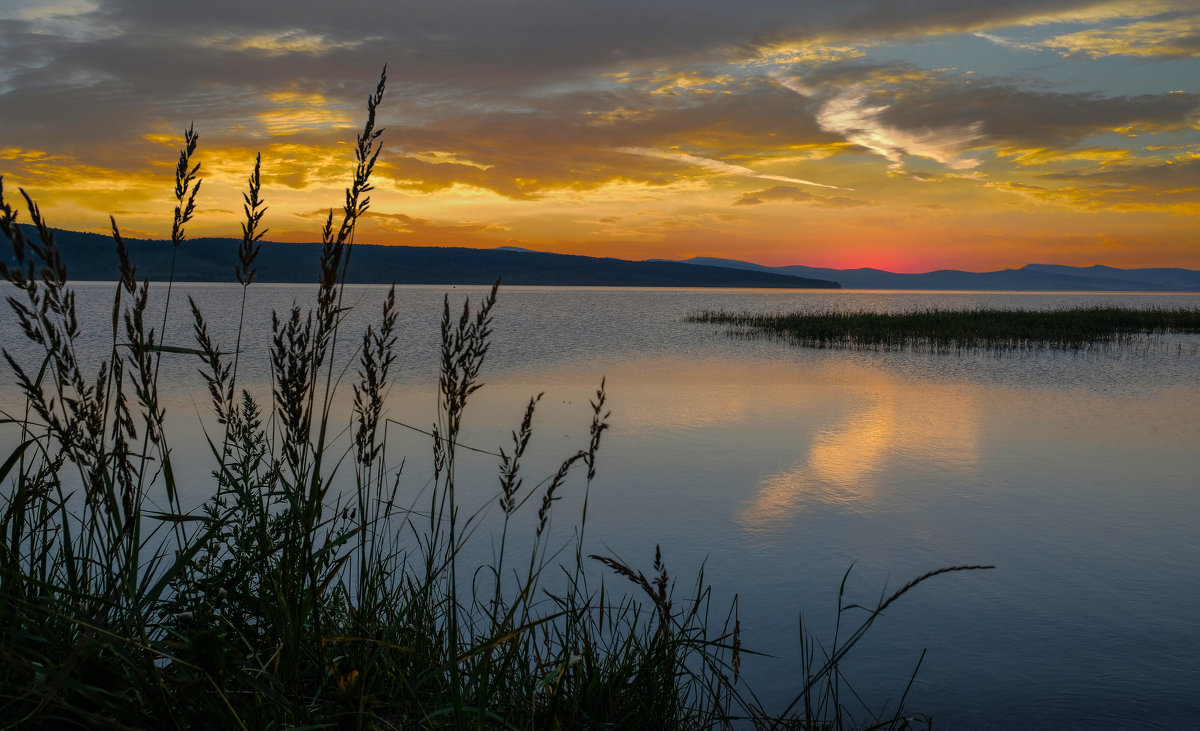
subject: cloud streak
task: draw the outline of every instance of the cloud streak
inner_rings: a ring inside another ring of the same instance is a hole
[[[629,154],[674,161],[706,169],[724,175],[732,175],[832,189],[847,190],[852,189],[792,177],[762,173],[749,168],[712,159],[675,151],[638,147],[619,147],[615,150]]]
[[[841,196],[819,196],[805,190],[790,186],[781,185],[761,190],[746,192],[732,203],[738,206],[758,205],[771,201],[782,201],[803,203],[826,208],[847,208],[867,206],[872,205],[867,201]]]

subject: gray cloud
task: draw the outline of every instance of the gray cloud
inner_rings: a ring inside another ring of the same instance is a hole
[[[535,197],[553,185],[585,187],[619,176],[653,184],[671,181],[656,162],[614,152],[618,148],[664,149],[686,140],[691,153],[730,161],[762,159],[802,145],[873,144],[862,133],[868,122],[901,134],[877,145],[883,155],[921,154],[950,165],[966,161],[969,148],[987,143],[1065,145],[1106,128],[1131,124],[1180,125],[1197,107],[1197,94],[1127,97],[1043,93],[959,77],[940,83],[871,89],[871,79],[898,68],[833,63],[804,76],[805,83],[824,90],[866,83],[859,110],[885,106],[850,125],[821,124],[822,97],[804,98],[787,92],[752,68],[707,96],[652,94],[647,83],[620,82],[610,74],[704,68],[785,41],[895,37],[937,29],[972,28],[1056,10],[1094,6],[1094,0],[914,0],[899,10],[894,2],[790,0],[736,6],[715,0],[612,0],[604,3],[549,0],[379,3],[375,0],[260,2],[214,0],[195,10],[163,0],[98,0],[68,14],[38,16],[42,3],[28,2],[0,11],[0,119],[5,144],[78,156],[88,165],[145,166],[164,159],[164,145],[144,139],[197,122],[205,144],[271,145],[270,126],[254,115],[281,109],[271,93],[317,95],[356,124],[380,64],[388,61],[391,79],[382,122],[391,128],[385,140],[394,156],[380,172],[401,184],[430,190],[463,182],[516,198]],[[347,135],[299,128],[286,138],[293,144],[327,145]],[[478,165],[425,162],[418,153],[450,150]],[[817,165],[794,180],[825,180]],[[289,184],[302,185],[306,171],[291,171]],[[946,130],[963,132],[946,144]]]
[[[1096,93],[1057,93],[1021,89],[1013,86],[984,83],[907,89],[903,100],[889,107],[883,116],[891,123],[906,127],[914,127],[938,121],[950,124],[980,123],[983,138],[992,143],[1053,146],[1073,144],[1088,136],[1130,126],[1143,125],[1165,127],[1183,127],[1200,106],[1200,94],[1188,93],[1130,96],[1106,96]]]
[[[1033,200],[1066,206],[1108,210],[1132,210],[1171,211],[1193,216],[1197,199],[1196,192],[1200,187],[1200,159],[1193,158],[1164,163],[1126,164],[1099,171],[1084,169],[1040,175],[1036,177],[1047,185],[1035,185],[1010,182],[988,184],[993,187]]]
[[[899,163],[902,154],[926,157],[952,166],[969,167],[974,162],[962,156],[971,149],[996,145],[1033,146],[1064,146],[1076,144],[1084,138],[1121,128],[1144,127],[1154,129],[1186,127],[1200,109],[1200,94],[1184,92],[1130,96],[1055,92],[1020,87],[950,70],[931,72],[899,64],[887,66],[837,62],[801,76],[780,78],[780,83],[809,98],[814,119],[825,128]]]
[[[869,34],[902,34],[935,25],[974,24],[1057,8],[1088,6],[1089,0],[907,3],[902,14],[892,4],[855,0],[832,3],[803,0],[734,6],[714,0],[615,0],[596,2],[458,0],[452,3],[429,0],[383,3],[371,0],[264,2],[214,0],[197,9],[162,0],[96,0],[93,10],[40,21],[10,17],[0,24],[0,56],[3,68],[17,68],[32,58],[38,61],[16,82],[20,87],[42,78],[61,84],[78,69],[111,73],[144,104],[187,93],[196,85],[277,88],[287,82],[309,80],[348,97],[364,74],[389,60],[397,76],[430,93],[450,87],[477,94],[544,89],[547,85],[626,67],[652,67],[760,46],[764,43],[834,36],[858,40]],[[274,38],[287,53],[272,53],[265,47]],[[146,83],[152,78],[170,79],[170,86]],[[79,28],[101,29],[93,35],[79,34]]]
[[[1135,185],[1160,190],[1185,190],[1193,192],[1200,188],[1200,158],[1191,158],[1173,162],[1135,166],[1123,166],[1100,172],[1080,170],[1061,173],[1044,174],[1038,177],[1048,180],[1083,182],[1099,184],[1113,184],[1117,186]]]

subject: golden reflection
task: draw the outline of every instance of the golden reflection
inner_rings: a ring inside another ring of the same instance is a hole
[[[899,457],[949,469],[961,469],[975,464],[980,450],[979,415],[975,396],[964,387],[903,383],[876,376],[875,382],[853,389],[848,397],[856,403],[848,415],[817,433],[804,458],[791,468],[769,476],[761,481],[758,493],[739,517],[740,524],[757,529],[794,517],[806,501],[847,506],[875,501],[890,463]]]
[[[892,394],[885,393],[877,395],[873,404],[851,417],[838,428],[820,433],[809,454],[808,468],[825,482],[843,486],[852,492],[852,499],[861,499],[858,489],[897,440],[897,416]],[[836,502],[844,501],[835,497]]]

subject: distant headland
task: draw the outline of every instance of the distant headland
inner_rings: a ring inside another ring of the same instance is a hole
[[[661,261],[638,261],[513,250],[370,245],[356,243],[347,266],[346,282],[358,284],[491,284],[499,278],[505,285],[772,288],[840,288],[840,283],[784,273]],[[119,277],[114,241],[107,235],[56,230],[52,231],[73,281],[110,281]],[[175,266],[175,281],[233,282],[239,240],[230,238],[199,238],[186,240],[179,249]],[[320,268],[321,243],[298,244],[264,242],[256,263],[256,281],[280,283],[311,283]],[[169,275],[172,255],[170,241],[124,239],[139,279],[166,280]]]

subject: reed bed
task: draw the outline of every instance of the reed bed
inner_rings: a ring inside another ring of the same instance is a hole
[[[687,321],[734,326],[731,333],[779,337],[797,345],[820,348],[908,349],[932,351],[973,349],[1008,350],[1047,348],[1076,350],[1090,347],[1129,343],[1146,334],[1200,332],[1200,309],[1174,308],[1137,309],[1112,306],[1096,306],[1042,311],[991,309],[935,309],[898,313],[863,312],[769,313],[702,311],[688,316]]]
[[[660,550],[645,570],[610,555],[590,553],[585,535],[588,498],[609,417],[603,380],[590,403],[591,435],[548,476],[527,476],[522,466],[541,396],[532,396],[508,446],[497,452],[498,489],[485,505],[464,504],[459,491],[459,436],[471,396],[481,387],[497,293],[442,310],[438,422],[431,435],[432,487],[410,493],[402,481],[403,460],[388,452],[386,396],[395,359],[397,313],[393,289],[351,353],[338,352],[346,263],[353,252],[355,225],[370,208],[371,175],[381,148],[375,113],[383,98],[386,74],[371,94],[343,206],[326,217],[316,300],[275,314],[268,342],[273,385],[269,394],[253,394],[238,385],[242,327],[230,349],[213,339],[202,311],[192,302],[194,347],[167,346],[146,315],[151,283],[138,280],[114,219],[111,228],[122,275],[113,292],[107,360],[89,373],[75,353],[81,331],[67,269],[34,200],[21,191],[32,228],[22,227],[0,184],[0,228],[12,246],[12,258],[0,267],[27,342],[3,344],[24,404],[6,405],[1,423],[18,435],[0,475],[0,727],[43,728],[713,728],[740,724],[762,728],[832,728],[851,724],[839,663],[890,603],[935,573],[920,577],[861,615],[855,629],[827,643],[797,637],[806,668],[791,704],[771,711],[740,678],[744,648],[736,604],[717,610],[701,570],[681,591]],[[212,492],[199,509],[184,509],[160,397],[159,368],[163,358],[194,358],[207,384],[211,409]],[[258,159],[248,179],[236,276],[244,291],[253,283],[266,206]],[[184,246],[199,187],[198,133],[187,130],[177,166],[171,246]],[[582,492],[582,508],[567,546],[548,529],[559,499],[568,489]],[[901,704],[887,713],[869,714],[867,725],[898,729],[914,725]],[[333,423],[342,373],[350,374],[351,424]],[[488,541],[495,549],[486,565],[466,564],[470,541]]]

